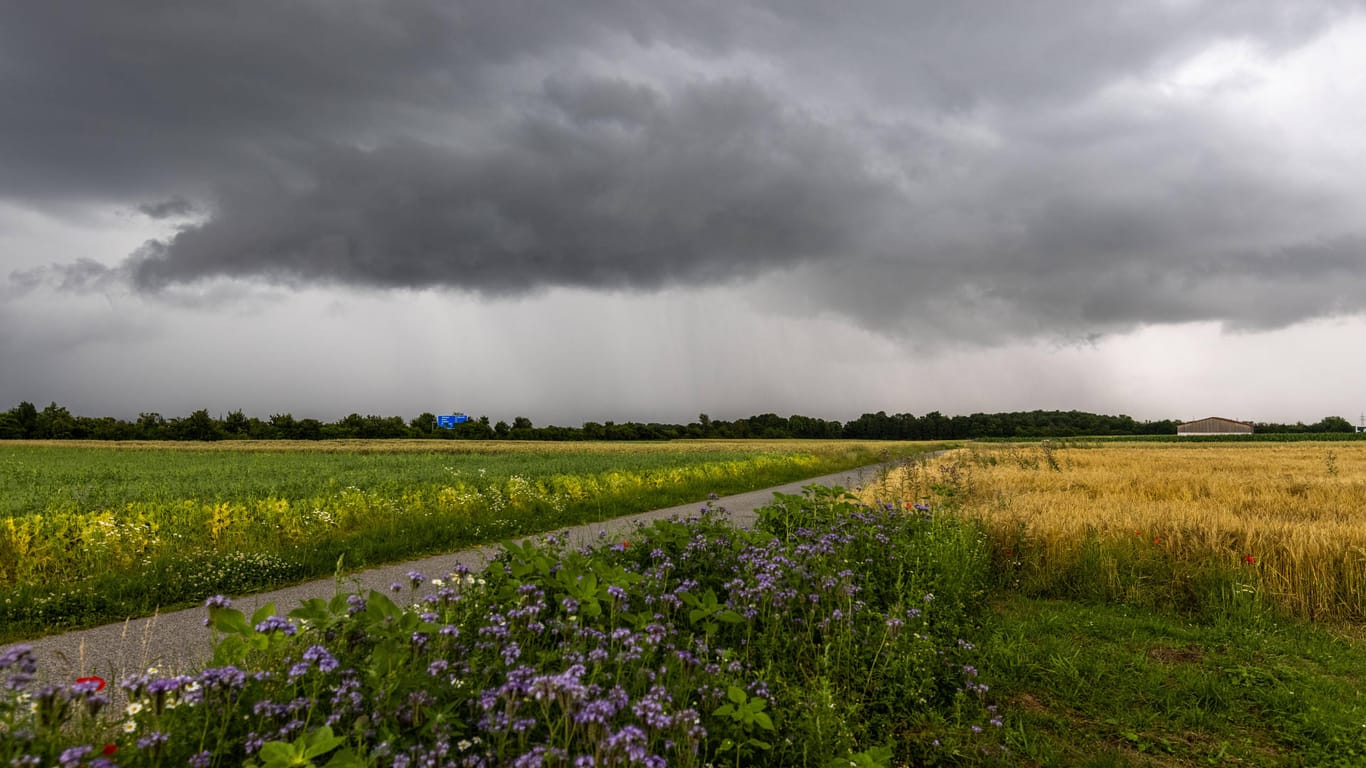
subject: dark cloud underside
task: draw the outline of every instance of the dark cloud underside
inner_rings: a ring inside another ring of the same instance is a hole
[[[749,83],[722,81],[691,86],[672,96],[618,80],[552,84],[547,109],[510,125],[503,140],[478,152],[411,142],[370,150],[335,146],[313,147],[293,157],[294,184],[287,186],[264,180],[227,191],[210,221],[149,247],[133,270],[143,287],[218,275],[402,287],[453,286],[494,293],[515,293],[548,286],[653,287],[690,280],[712,282],[828,255],[852,241],[887,201],[887,187],[863,167],[861,155],[819,123],[785,109]]]
[[[214,278],[386,288],[441,287],[505,297],[556,286],[648,290],[761,276],[780,303],[843,314],[879,331],[992,341],[1021,335],[1090,335],[1151,323],[1205,320],[1262,329],[1366,309],[1366,231],[1357,214],[1365,200],[1331,172],[1363,162],[1349,152],[1306,170],[1301,147],[1246,115],[1218,110],[1222,90],[1246,87],[1245,78],[1176,98],[1160,94],[1175,67],[1213,46],[1237,44],[1272,60],[1361,15],[1360,4],[1332,2],[865,2],[449,2],[445,0],[316,0],[286,3],[0,2],[0,200],[53,212],[75,204],[113,204],[176,227],[115,266],[77,261],[14,273],[9,290],[30,290],[43,282],[78,291],[126,278],[147,293]],[[1360,126],[1342,119],[1319,128],[1351,137]]]

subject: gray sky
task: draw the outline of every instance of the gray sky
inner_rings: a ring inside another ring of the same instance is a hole
[[[565,424],[604,419],[681,421],[773,411],[845,419],[874,410],[922,413],[1074,408],[1156,419],[1207,416],[1305,422],[1366,408],[1366,5],[1358,2],[1188,0],[999,2],[463,2],[420,0],[211,3],[0,0],[0,406],[55,400],[84,415],[245,411],[334,419],[351,412],[404,415],[455,410]]]

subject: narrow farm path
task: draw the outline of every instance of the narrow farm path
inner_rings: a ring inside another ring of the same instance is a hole
[[[70,680],[95,673],[112,680],[156,666],[162,674],[187,671],[211,659],[211,633],[202,625],[207,611],[198,607],[27,641],[39,658],[39,675],[50,680]],[[410,570],[431,577],[444,577],[459,563],[473,569],[481,569],[500,548],[496,544],[360,571],[343,579],[344,590],[386,590],[393,582],[407,583]],[[880,466],[870,466],[756,491],[722,497],[713,503],[725,510],[736,525],[749,526],[757,519],[756,510],[770,502],[775,492],[794,494],[809,484],[858,488],[874,478]],[[706,501],[701,501],[567,528],[571,546],[593,542],[603,535],[614,537],[632,532],[636,523],[695,513]],[[234,606],[249,615],[263,604],[274,603],[279,613],[285,613],[309,598],[331,599],[338,587],[335,578],[325,578],[270,592],[234,597]]]

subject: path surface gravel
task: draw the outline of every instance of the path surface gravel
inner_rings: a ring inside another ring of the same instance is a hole
[[[25,642],[38,654],[40,677],[51,680],[71,680],[92,673],[116,680],[154,666],[163,674],[188,671],[205,663],[211,658],[211,633],[202,625],[207,614],[203,608],[196,607],[84,630],[74,631]],[[494,544],[358,572],[347,577],[342,584],[347,590],[386,590],[393,582],[406,582],[409,571],[417,571],[431,577],[442,577],[459,564],[479,570],[500,548]],[[797,494],[808,484],[858,488],[874,478],[880,467],[872,466],[717,499],[715,505],[725,509],[736,526],[749,526],[756,518],[756,509],[771,502],[774,492]],[[309,598],[331,599],[338,587],[335,578],[325,578],[274,591],[233,598],[235,606],[249,615],[261,605],[272,603],[284,614]],[[637,523],[696,513],[706,501],[693,503],[567,528],[572,546],[597,540],[601,531],[611,537],[632,531]]]

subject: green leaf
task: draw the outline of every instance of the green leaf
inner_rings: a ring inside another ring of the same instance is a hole
[[[746,692],[741,688],[737,686],[729,686],[727,692],[728,699],[738,705],[744,705],[748,699]]]
[[[753,722],[757,723],[763,729],[771,731],[776,730],[769,715],[763,712],[755,712],[753,715]]]
[[[303,601],[301,605],[288,613],[289,617],[306,621],[316,624],[324,624],[329,617],[329,611],[327,603],[318,597]]]
[[[247,624],[244,614],[237,609],[210,607],[209,612],[210,626],[214,629],[221,632],[246,636],[253,633],[251,626]]]
[[[334,734],[330,726],[325,725],[302,739],[305,747],[303,756],[310,759],[330,751],[342,744],[344,740]]]
[[[736,623],[744,623],[745,621],[744,617],[733,610],[727,609],[717,613],[717,618],[723,622],[735,624]]]
[[[261,748],[258,755],[266,768],[281,768],[292,765],[299,765],[302,758],[300,751],[293,745],[284,742],[272,741],[264,744]]]
[[[275,604],[272,602],[264,605],[257,609],[252,615],[250,622],[251,626],[256,626],[275,613]]]
[[[329,761],[325,764],[324,768],[365,768],[367,762],[349,748],[345,748],[335,753]]]
[[[367,597],[367,605],[365,613],[374,621],[398,618],[402,612],[400,608],[384,594],[371,589]]]

